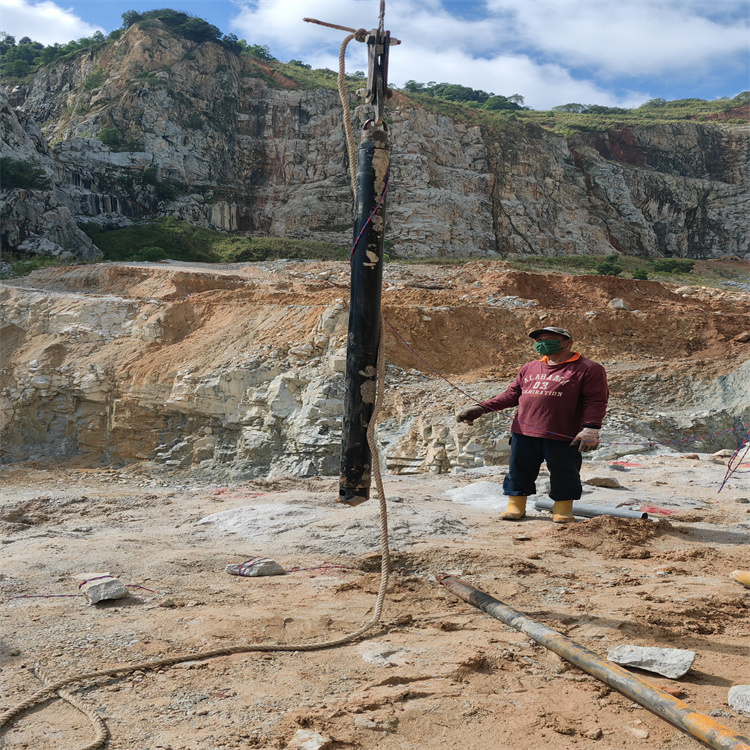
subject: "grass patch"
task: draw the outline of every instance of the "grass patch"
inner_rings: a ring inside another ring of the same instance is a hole
[[[647,279],[667,281],[673,279],[684,282],[697,283],[693,272],[696,262],[689,259],[657,258],[645,258],[612,254],[584,256],[575,255],[555,256],[534,256],[509,259],[509,265],[515,269],[536,272],[547,272],[551,271],[573,275],[591,274],[620,276],[624,278]]]
[[[3,259],[5,263],[10,265],[10,270],[0,272],[0,279],[7,279],[25,276],[36,270],[53,266],[62,265],[63,261],[57,258],[42,255],[29,258],[18,258],[10,254]]]
[[[505,260],[512,268],[533,273],[557,273],[569,275],[609,275],[598,272],[616,264],[623,269],[617,275],[621,278],[643,279],[684,285],[714,287],[727,290],[727,282],[738,284],[747,285],[750,281],[746,267],[719,259],[698,260],[670,258],[647,258],[617,255],[579,256],[575,255],[549,257],[541,256],[513,257]]]
[[[438,266],[461,266],[477,260],[477,258],[462,258],[448,257],[426,258],[407,258],[395,257],[386,255],[386,262],[402,265],[415,265]]]
[[[515,126],[536,126],[568,137],[584,135],[588,133],[602,133],[625,127],[637,127],[686,121],[710,122],[713,117],[721,116],[723,122],[729,124],[747,123],[747,119],[739,109],[750,101],[750,92],[744,92],[731,99],[727,98],[709,101],[697,99],[673,100],[652,100],[637,108],[629,109],[591,105],[565,105],[546,111],[521,108],[517,110],[494,112],[472,106],[472,102],[460,102],[416,92],[402,91],[407,97],[424,108],[449,117],[459,122],[476,124],[493,129],[507,130]],[[737,110],[737,117],[731,119],[731,113]]]
[[[348,260],[349,249],[332,243],[316,241],[263,237],[233,237],[217,231],[194,226],[172,217],[158,219],[152,223],[105,231],[93,223],[81,227],[103,253],[103,259],[109,261],[139,261],[167,259],[190,262],[218,263],[251,262],[282,259],[331,260]]]

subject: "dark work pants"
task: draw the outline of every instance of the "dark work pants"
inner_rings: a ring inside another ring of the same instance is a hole
[[[511,437],[511,453],[508,473],[503,481],[503,490],[505,495],[526,496],[536,494],[535,484],[542,461],[546,462],[550,475],[550,498],[554,501],[579,500],[582,495],[582,487],[580,477],[582,458],[577,446],[570,447],[569,441],[534,437],[513,433]]]

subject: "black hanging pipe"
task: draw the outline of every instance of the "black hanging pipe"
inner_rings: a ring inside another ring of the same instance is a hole
[[[338,502],[354,506],[369,499],[371,479],[371,453],[367,438],[367,430],[373,414],[377,385],[376,379],[380,326],[386,193],[390,171],[386,129],[365,126],[357,156],[357,192],[355,212],[354,245],[351,260],[350,312],[349,319],[339,498]]]

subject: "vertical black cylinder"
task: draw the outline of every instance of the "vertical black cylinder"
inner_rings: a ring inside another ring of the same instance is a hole
[[[356,506],[369,498],[371,479],[371,454],[367,439],[367,431],[373,412],[377,386],[376,379],[381,306],[385,210],[385,194],[389,173],[389,156],[387,148],[387,135],[384,130],[374,128],[364,131],[357,155],[357,189],[351,273],[350,303],[342,441],[339,502]]]

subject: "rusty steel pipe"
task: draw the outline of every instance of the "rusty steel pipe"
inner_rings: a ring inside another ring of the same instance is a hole
[[[454,577],[446,574],[439,574],[436,579],[453,594],[511,627],[524,633],[540,644],[582,669],[692,737],[712,748],[719,750],[750,750],[750,739],[736,734],[707,715],[695,712],[686,704],[618,665],[607,661],[598,655],[559,633],[533,620],[489,595]]]

